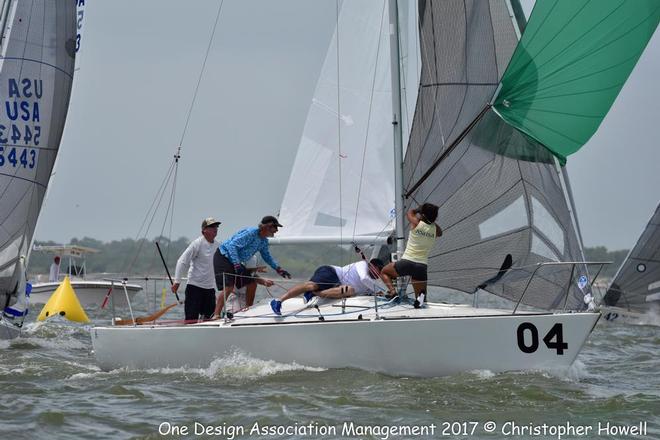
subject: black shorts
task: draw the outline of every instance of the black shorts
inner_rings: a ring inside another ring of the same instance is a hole
[[[229,259],[221,253],[218,248],[214,254],[213,261],[214,272],[216,284],[218,290],[223,290],[225,286],[228,287],[234,286],[235,282],[235,270],[233,265]]]
[[[396,271],[399,276],[409,276],[413,279],[417,281],[427,281],[427,265],[425,264],[419,263],[404,259],[400,259],[402,260],[397,261],[394,266]]]
[[[334,268],[330,266],[319,266],[315,271],[310,280],[311,281],[318,285],[320,291],[325,290],[331,288],[336,287],[340,285],[340,281],[338,277]]]
[[[197,320],[200,316],[204,319],[209,319],[213,314],[215,307],[216,300],[215,295],[215,289],[206,289],[193,285],[187,284],[185,291],[184,311],[186,320]]]
[[[221,253],[219,249],[217,249],[214,255],[213,262],[216,285],[218,290],[223,290],[225,285],[228,287],[234,286],[239,289],[254,282],[254,278],[250,278],[251,274],[244,270],[241,276],[236,276],[234,266],[228,258]]]

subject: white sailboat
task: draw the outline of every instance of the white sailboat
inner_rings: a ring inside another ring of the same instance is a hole
[[[0,59],[0,306],[3,310],[0,320],[0,338],[12,338],[18,335],[28,310],[25,269],[29,258],[34,232],[59,147],[68,108],[73,77],[76,46],[76,4],[72,1],[38,0],[2,0],[0,11],[1,54]]]
[[[608,287],[603,297],[601,306],[604,316],[607,320],[618,320],[630,323],[660,325],[660,205],[659,204],[652,217],[636,243],[618,270]]]
[[[77,296],[81,305],[88,310],[102,306],[105,300],[112,307],[127,307],[127,296],[131,299],[142,290],[142,285],[128,282],[122,279],[86,279],[87,270],[86,265],[86,255],[96,253],[97,249],[76,245],[65,245],[63,246],[34,246],[33,251],[49,252],[67,259],[66,269],[58,280],[37,283],[33,284],[30,299],[32,303],[45,304],[56,289],[65,275],[69,276],[71,285]]]
[[[396,218],[395,238],[400,242],[405,234],[401,217],[407,209],[428,201],[440,206],[439,221],[445,231],[429,258],[429,284],[465,292],[486,291],[516,303],[510,310],[433,303],[416,310],[411,303],[367,296],[305,305],[298,299],[285,302],[281,317],[273,314],[268,304],[259,304],[229,320],[180,325],[118,327],[97,325],[91,332],[95,355],[102,369],[200,366],[237,349],[257,358],[329,368],[357,368],[394,374],[436,376],[477,369],[497,371],[570,367],[601,314],[587,311],[588,275],[582,256],[566,177],[558,163],[588,140],[606,113],[658,23],[660,15],[651,2],[636,3],[634,8],[583,2],[538,2],[520,42],[510,1],[496,1],[421,1],[418,10],[421,76],[406,155],[393,186]],[[316,184],[329,176],[325,171],[337,172],[340,198],[343,189],[355,195],[357,188],[344,189],[344,172],[356,174],[343,160],[351,155],[341,149],[343,133],[353,136],[348,121],[371,120],[342,112],[342,90],[350,95],[355,89],[342,87],[340,70],[335,99],[315,100],[309,113],[322,115],[308,120],[297,162],[311,171],[298,180],[295,168],[290,182],[300,181],[305,187],[290,216],[307,219],[297,229],[317,240],[377,242],[390,221],[361,229],[351,225],[351,215],[358,216],[364,202],[357,196],[352,203],[331,205],[317,199],[335,188]],[[399,40],[396,31],[391,37],[393,91],[399,89]],[[402,163],[402,130],[394,130],[394,163]],[[389,2],[389,24],[377,29],[398,29],[396,1]],[[395,127],[403,121],[398,93],[392,94]],[[341,128],[332,137],[315,123],[325,119]],[[376,84],[379,65],[364,53],[363,58]],[[599,75],[608,65],[617,71],[615,77]],[[374,2],[371,6],[383,16],[384,2]],[[367,29],[375,16],[361,17]],[[333,44],[339,45],[340,19]],[[355,2],[344,2],[341,9],[355,7]],[[365,146],[374,139],[357,136]],[[535,307],[535,311],[521,310],[519,304]],[[326,161],[335,161],[339,165],[322,167]],[[379,207],[369,216],[383,216]],[[561,110],[561,106],[576,104],[575,108]],[[289,215],[283,205],[282,222]],[[592,93],[598,102],[584,99]],[[594,124],[592,113],[601,114]]]

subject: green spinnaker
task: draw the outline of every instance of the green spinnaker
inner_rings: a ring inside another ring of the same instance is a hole
[[[633,69],[660,21],[660,0],[537,0],[526,28],[501,81],[501,88],[493,105],[495,112],[509,124],[541,143],[565,164],[567,156],[579,150],[597,130]]]

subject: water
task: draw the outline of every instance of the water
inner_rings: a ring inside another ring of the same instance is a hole
[[[186,438],[387,438],[387,427],[398,426],[428,434],[434,423],[434,434],[423,438],[559,438],[556,431],[546,431],[547,435],[509,435],[512,421],[520,426],[548,430],[562,426],[590,428],[585,435],[564,435],[560,438],[598,438],[599,425],[635,426],[646,421],[647,435],[627,438],[660,438],[660,364],[659,359],[660,327],[624,325],[600,321],[572,368],[565,372],[494,373],[487,371],[475,371],[444,378],[425,379],[390,376],[349,369],[330,370],[257,360],[238,352],[216,360],[206,369],[117,370],[103,373],[95,364],[87,328],[59,323],[27,323],[25,338],[0,342],[0,382],[2,389],[0,428],[2,438],[21,439],[48,438],[141,439]],[[279,431],[251,432],[256,427],[279,426]],[[485,433],[484,423],[491,421],[497,425],[493,434]],[[97,322],[108,317],[93,311],[90,316]],[[389,438],[412,438],[405,430],[403,435],[389,434]],[[341,431],[353,422],[354,431]],[[211,430],[208,435],[199,432],[203,427]],[[439,338],[457,335],[433,335]],[[177,435],[187,428],[187,435]]]

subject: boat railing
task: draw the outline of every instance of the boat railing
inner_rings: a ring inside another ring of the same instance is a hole
[[[156,311],[157,307],[157,301],[158,291],[157,284],[165,282],[169,286],[169,278],[164,276],[152,276],[148,275],[136,276],[126,276],[116,273],[98,273],[92,278],[112,283],[101,307],[102,309],[109,302],[113,325],[116,317],[115,301],[108,301],[115,288],[123,290],[131,318],[135,322],[134,309],[133,311],[132,300],[128,292],[128,283],[134,283],[142,286],[147,304],[147,310]],[[149,282],[153,282],[153,298],[149,298]],[[182,280],[188,280],[185,276]]]
[[[569,261],[567,262],[543,262],[536,264],[534,270],[527,281],[524,289],[513,310],[512,314],[516,314],[518,308],[523,301],[524,297],[528,290],[534,278],[541,268],[551,266],[570,266],[571,272],[568,282],[565,289],[566,290],[562,310],[566,311],[570,290],[574,280],[576,268],[578,265],[587,267],[594,266],[598,266],[595,276],[593,276],[590,282],[587,275],[580,275],[586,277],[582,290],[588,283],[590,292],[595,281],[605,265],[613,263],[610,261],[605,262],[597,261],[593,262],[587,261]]]

